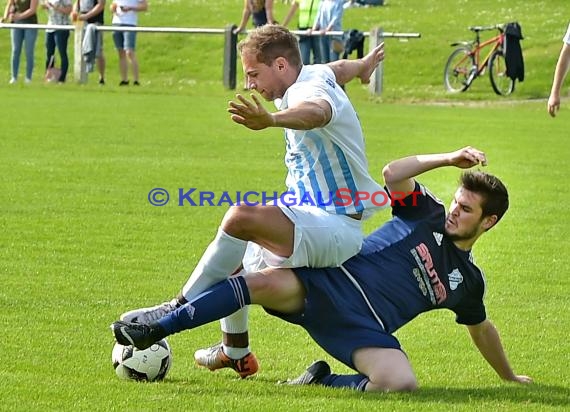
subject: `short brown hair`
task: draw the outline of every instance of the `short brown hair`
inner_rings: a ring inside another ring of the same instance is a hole
[[[277,57],[284,57],[291,65],[300,69],[302,65],[298,42],[297,38],[286,28],[279,25],[267,24],[249,32],[246,38],[241,41],[238,45],[239,54],[250,53],[256,56],[257,61],[266,65],[270,66]]]
[[[482,210],[482,217],[496,215],[498,222],[506,212],[509,206],[508,192],[505,186],[500,179],[490,174],[480,171],[467,171],[461,174],[460,182],[461,186],[470,191],[481,195],[483,199],[481,206]]]

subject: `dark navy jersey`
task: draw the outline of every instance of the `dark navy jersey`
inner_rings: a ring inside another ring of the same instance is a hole
[[[477,324],[486,319],[484,303],[485,281],[482,271],[474,264],[471,253],[458,249],[444,233],[446,213],[444,205],[422,185],[416,183],[415,192],[393,205],[393,218],[366,238],[360,253],[344,263],[341,268],[348,279],[359,291],[375,314],[378,321],[382,323],[386,332],[393,332],[423,312],[440,308],[447,308],[455,312],[457,323],[469,325]]]

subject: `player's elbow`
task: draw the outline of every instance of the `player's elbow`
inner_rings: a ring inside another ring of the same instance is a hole
[[[383,179],[386,184],[388,184],[393,182],[397,179],[396,178],[391,167],[390,168],[390,164],[388,164],[383,167],[382,172]]]
[[[331,112],[322,107],[316,106],[313,111],[310,119],[308,123],[305,127],[306,130],[310,130],[316,128],[321,128],[326,126],[329,122],[331,120],[332,114]]]

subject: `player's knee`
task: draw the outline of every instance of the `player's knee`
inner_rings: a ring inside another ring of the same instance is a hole
[[[231,206],[226,213],[222,222],[222,229],[229,235],[243,239],[245,239],[249,237],[253,228],[257,223],[258,218],[255,211],[255,207],[243,205]]]
[[[384,373],[379,373],[369,377],[370,381],[366,387],[366,391],[396,392],[408,392],[418,390],[418,383],[413,373],[392,374],[388,375]]]
[[[300,281],[293,272],[287,269],[273,269],[255,273],[246,274],[245,278],[248,289],[250,295],[251,303],[263,305],[263,307],[285,313],[298,313],[303,309],[305,302],[305,289]]]
[[[255,273],[250,273],[245,276],[246,283],[251,296],[264,296],[271,293],[271,291],[274,287],[272,286],[271,281],[268,277],[261,274],[259,272]]]

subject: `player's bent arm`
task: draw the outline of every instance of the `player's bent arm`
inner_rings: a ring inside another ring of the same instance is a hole
[[[532,381],[529,377],[521,375],[515,375],[509,363],[500,339],[498,332],[492,322],[487,319],[480,323],[475,325],[468,325],[467,328],[474,343],[484,358],[503,380],[521,383],[529,383]]]
[[[365,56],[362,58],[354,60],[341,59],[326,64],[333,70],[338,84],[343,85],[347,83],[356,77],[360,78],[362,83],[368,83],[373,72],[381,61],[384,59],[384,43],[377,46]]]
[[[309,130],[326,126],[332,118],[332,109],[330,105],[326,100],[319,99],[304,102],[292,107],[273,113],[274,127],[280,127],[297,130]]]
[[[410,156],[395,160],[387,164],[382,170],[384,181],[390,192],[409,192],[414,190],[414,177],[420,174],[435,168],[450,165],[448,154],[431,154],[427,155],[420,155]]]
[[[453,152],[434,154],[414,155],[395,160],[387,164],[383,169],[383,177],[386,185],[390,192],[409,192],[414,190],[414,180],[413,178],[423,173],[439,167],[450,166],[455,166],[459,168],[469,168],[478,164],[486,165],[486,157],[483,152],[475,148],[469,146]]]

